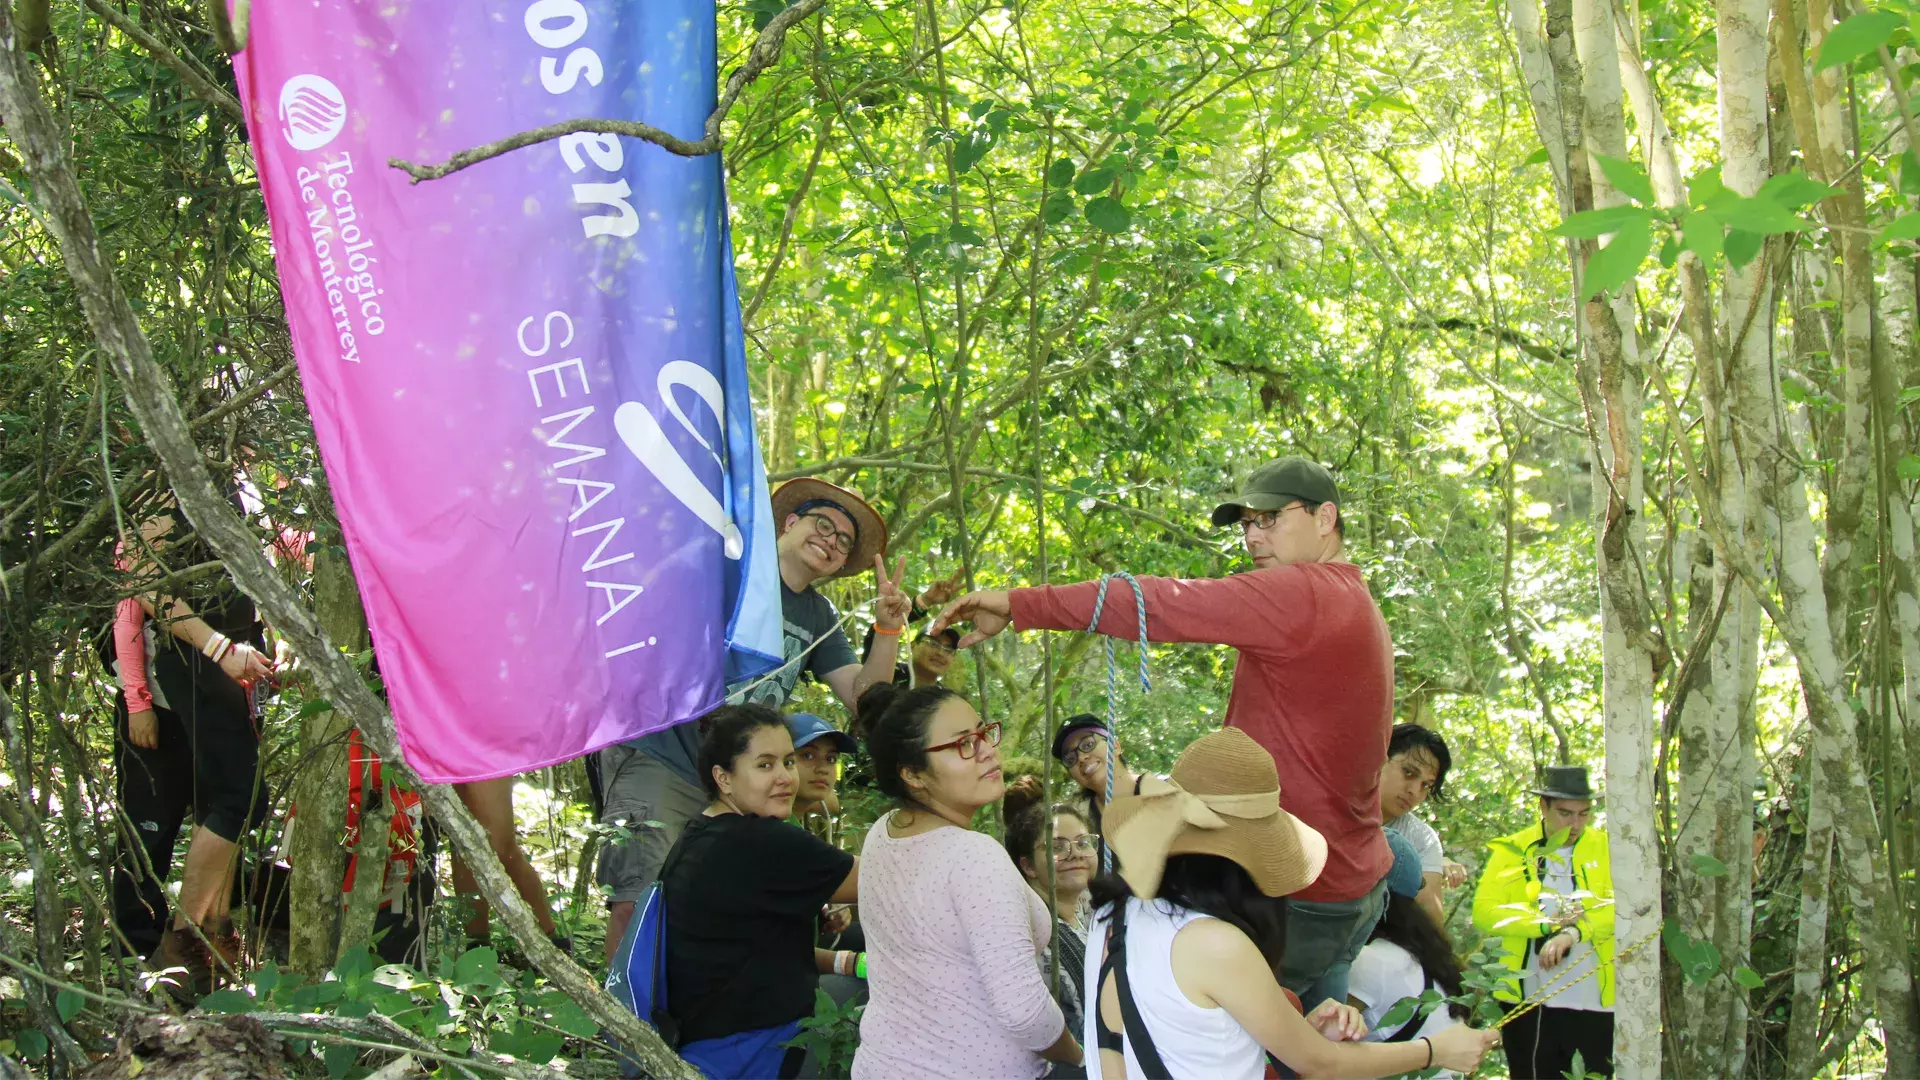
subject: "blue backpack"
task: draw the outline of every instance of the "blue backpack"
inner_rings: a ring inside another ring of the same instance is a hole
[[[604,988],[627,1009],[653,1026],[670,1047],[678,1048],[677,1023],[668,1012],[666,967],[667,957],[663,882],[656,880],[640,898],[609,968]],[[622,1077],[632,1078],[641,1075],[640,1062],[622,1052],[619,1061]]]

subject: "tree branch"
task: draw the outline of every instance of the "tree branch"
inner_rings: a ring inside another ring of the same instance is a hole
[[[442,178],[479,163],[531,145],[580,132],[608,133],[642,139],[681,157],[699,157],[720,151],[725,144],[719,127],[747,85],[779,58],[786,33],[791,27],[823,7],[826,0],[803,0],[772,19],[754,43],[743,66],[730,76],[720,100],[705,122],[703,139],[688,141],[649,124],[628,120],[577,118],[525,131],[456,154],[440,165],[421,165],[399,158],[389,158],[389,166],[408,172],[414,183]]]
[[[225,113],[232,120],[245,124],[245,114],[240,101],[212,82],[150,33],[101,0],[84,0],[87,7],[108,23],[152,54],[158,60],[173,71],[194,91],[195,95]]]

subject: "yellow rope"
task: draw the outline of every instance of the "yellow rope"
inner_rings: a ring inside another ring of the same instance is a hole
[[[1550,981],[1542,990],[1525,999],[1506,1014],[1503,1018],[1491,1025],[1492,1030],[1499,1030],[1525,1013],[1541,1006],[1547,1001],[1594,975],[1601,969],[1597,963],[1584,974],[1558,985]],[[1661,928],[1656,929],[1617,954],[1609,963],[1617,965],[1660,936]]]

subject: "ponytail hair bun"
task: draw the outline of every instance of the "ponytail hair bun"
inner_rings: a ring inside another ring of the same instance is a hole
[[[1025,773],[1008,783],[1003,801],[1003,821],[1011,822],[1040,806],[1045,797],[1044,785],[1039,776]]]

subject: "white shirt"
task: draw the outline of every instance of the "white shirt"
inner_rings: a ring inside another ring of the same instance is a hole
[[[1597,956],[1583,936],[1553,969],[1544,972],[1539,968],[1538,951],[1549,938],[1534,941],[1522,979],[1522,993],[1530,997],[1542,990],[1542,976],[1553,996],[1546,1003],[1556,1008],[1608,1012],[1613,1010],[1602,1004],[1599,978],[1594,972],[1598,965]],[[1546,856],[1539,902],[1541,912],[1548,917],[1558,914],[1565,899],[1577,899],[1588,907],[1597,899],[1590,894],[1578,892],[1572,866],[1572,848],[1570,844]]]
[[[1444,873],[1444,852],[1440,837],[1432,827],[1412,813],[1408,813],[1384,823],[1384,827],[1399,834],[1411,844],[1419,855],[1423,873]]]
[[[1363,1004],[1363,1016],[1369,1029],[1362,1041],[1383,1042],[1400,1030],[1405,1024],[1381,1029],[1380,1020],[1402,999],[1419,997],[1427,988],[1426,978],[1417,960],[1401,946],[1383,939],[1377,939],[1368,943],[1351,967],[1348,994]],[[1447,1006],[1442,1003],[1425,1017],[1411,1039],[1429,1038],[1458,1023]],[[1435,1075],[1440,1078],[1452,1078],[1458,1074],[1443,1070]]]
[[[1189,923],[1212,917],[1175,907],[1169,903],[1128,898],[1126,966],[1131,993],[1153,1044],[1174,1080],[1260,1080],[1265,1074],[1265,1050],[1224,1008],[1196,1006],[1178,987],[1170,963],[1174,936]],[[1082,1037],[1088,1080],[1103,1080],[1097,1037],[1099,975],[1105,957],[1108,917],[1103,914],[1089,931],[1082,999],[1087,1002]],[[1128,1077],[1145,1076],[1129,1039],[1125,1056]]]

